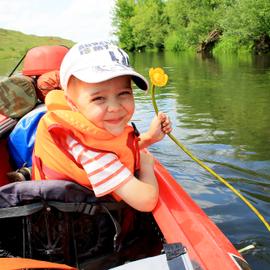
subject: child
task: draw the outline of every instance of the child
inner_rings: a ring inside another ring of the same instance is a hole
[[[134,128],[127,124],[132,117],[135,108],[131,80],[140,88],[144,90],[148,90],[148,84],[145,78],[130,67],[128,55],[121,49],[109,42],[97,42],[93,43],[78,43],[65,55],[60,70],[60,79],[64,93],[60,91],[50,92],[46,98],[46,103],[48,111],[39,123],[33,157],[33,179],[62,179],[74,181],[93,190],[97,198],[110,193],[118,200],[123,200],[135,209],[142,211],[151,211],[155,207],[158,197],[158,187],[153,168],[154,160],[151,154],[140,150],[160,140],[172,130],[169,118],[163,112],[154,118],[147,132],[139,136]]]

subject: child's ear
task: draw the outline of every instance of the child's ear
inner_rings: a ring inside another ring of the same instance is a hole
[[[68,104],[72,110],[73,111],[78,111],[77,107],[76,106],[72,100],[66,95],[65,96],[66,100]]]

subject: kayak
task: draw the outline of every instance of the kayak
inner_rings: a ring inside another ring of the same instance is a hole
[[[156,158],[155,160],[155,174],[157,178],[160,190],[158,203],[152,213],[143,213],[132,209],[124,203],[116,202],[109,197],[95,198],[93,192],[73,182],[61,180],[29,181],[23,172],[14,166],[14,159],[18,158],[18,154],[12,157],[9,147],[9,137],[14,129],[26,115],[11,117],[0,113],[0,149],[2,159],[0,173],[0,229],[2,233],[0,237],[0,261],[1,269],[7,270],[28,268],[43,269],[114,269],[122,270],[129,269],[147,269],[198,270],[247,270],[251,268],[229,240],[179,184],[176,180]],[[11,182],[7,176],[11,172],[20,173],[25,176],[25,180]],[[27,133],[31,129],[28,124],[23,132]],[[33,107],[30,113],[37,109]],[[28,158],[32,156],[27,152]]]

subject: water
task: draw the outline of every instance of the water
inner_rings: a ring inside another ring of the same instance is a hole
[[[198,55],[164,53],[166,54],[144,54],[133,55],[131,60],[135,67],[146,76],[150,67],[162,66],[169,76],[169,84],[164,88],[157,90],[156,97],[159,109],[168,113],[174,124],[173,134],[196,156],[224,178],[244,195],[261,213],[270,222],[270,87],[270,57],[238,56],[234,55],[204,59]],[[219,227],[238,249],[250,244],[255,244],[256,248],[243,254],[253,269],[265,270],[270,268],[270,234],[264,226],[247,206],[227,188],[193,161],[168,138],[149,148],[167,168],[184,188]],[[136,94],[137,111],[134,118],[140,130],[145,131],[154,113],[149,97],[137,89]]]
[[[266,219],[270,221],[270,114],[269,106],[270,102],[270,57],[256,57],[248,55],[240,56],[230,55],[204,59],[198,55],[191,54],[155,53],[142,53],[131,55],[131,61],[138,71],[148,76],[148,68],[160,66],[164,68],[169,77],[169,83],[165,88],[157,89],[156,97],[159,109],[168,113],[173,123],[174,128],[173,133],[191,152],[224,178],[250,200]],[[256,248],[243,254],[253,269],[258,270],[270,270],[270,234],[259,220],[244,203],[222,184],[193,161],[167,137],[163,141],[151,146],[150,150],[154,154],[232,242],[238,249],[251,244],[255,244]],[[149,96],[140,90],[136,90],[136,112],[134,116],[134,121],[141,132],[146,130],[154,114]],[[8,75],[16,64],[15,60],[0,61],[0,77]]]

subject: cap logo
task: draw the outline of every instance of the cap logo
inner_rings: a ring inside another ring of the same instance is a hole
[[[85,55],[90,54],[94,52],[103,51],[104,55],[107,53],[109,54],[110,58],[110,60],[119,64],[129,67],[129,62],[128,55],[124,53],[121,49],[113,46],[112,45],[110,42],[102,41],[104,42],[98,42],[81,44],[78,48],[80,56],[81,55]]]
[[[121,64],[125,66],[129,66],[129,60],[127,56],[125,56],[121,49],[118,49],[117,52],[119,52],[119,58],[116,57],[118,56],[116,56],[114,51],[109,51],[110,56],[112,61],[117,62],[119,64]]]
[[[99,42],[89,43],[81,44],[78,48],[80,54],[82,55],[91,53],[93,51],[107,50],[108,50],[109,46],[110,43],[105,41],[103,42]]]

